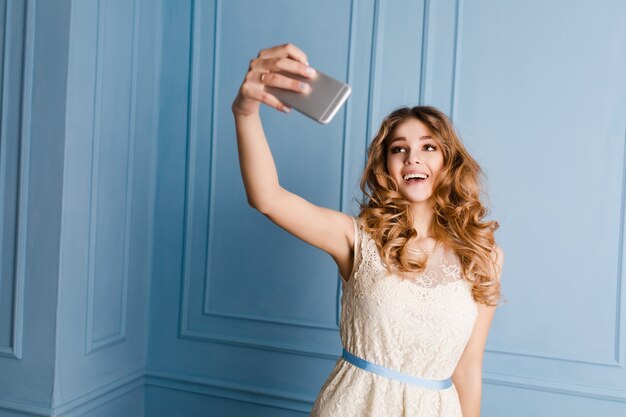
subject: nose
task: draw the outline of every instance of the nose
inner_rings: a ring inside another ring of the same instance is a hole
[[[413,150],[407,153],[406,152],[405,162],[404,160],[405,165],[416,164],[420,164],[422,163],[421,158],[418,151]]]

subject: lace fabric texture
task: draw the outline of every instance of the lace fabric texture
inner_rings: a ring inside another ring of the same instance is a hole
[[[342,280],[340,335],[343,346],[350,352],[364,359],[400,372],[424,378],[441,380],[451,376],[471,334],[477,314],[477,306],[471,295],[471,286],[462,276],[458,259],[453,252],[439,245],[429,255],[426,269],[421,273],[404,279],[388,272],[380,257],[375,243],[354,218],[355,234],[354,270],[348,281]],[[340,357],[321,389],[312,408],[310,417],[463,417],[455,386],[441,390],[433,390],[393,380],[368,372],[349,363]]]

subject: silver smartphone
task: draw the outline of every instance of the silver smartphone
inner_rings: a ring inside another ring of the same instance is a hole
[[[315,76],[310,79],[293,74],[281,73],[285,76],[305,82],[311,87],[307,92],[301,93],[289,90],[268,86],[266,90],[277,97],[280,101],[316,121],[323,124],[329,123],[346,100],[351,92],[351,87],[317,70]]]

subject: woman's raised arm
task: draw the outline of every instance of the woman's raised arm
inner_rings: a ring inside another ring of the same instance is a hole
[[[289,73],[311,78],[315,72],[307,65],[307,56],[291,43],[262,50],[255,59],[251,60],[248,71],[232,105],[232,109],[235,119],[240,169],[249,205],[258,210],[279,226],[299,238],[327,252],[335,259],[343,276],[349,275],[354,226],[350,216],[335,210],[319,207],[284,189],[280,185],[275,165],[263,128],[259,114],[260,102],[279,110],[289,113],[290,109],[265,90],[265,86],[272,86],[304,93],[311,86],[276,72]]]

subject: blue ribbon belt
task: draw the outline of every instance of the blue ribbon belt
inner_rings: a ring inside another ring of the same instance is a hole
[[[399,372],[365,360],[354,355],[345,350],[344,347],[342,354],[342,358],[348,362],[366,371],[388,378],[430,389],[445,389],[452,386],[452,380],[449,378],[442,380],[435,380],[425,379]]]

